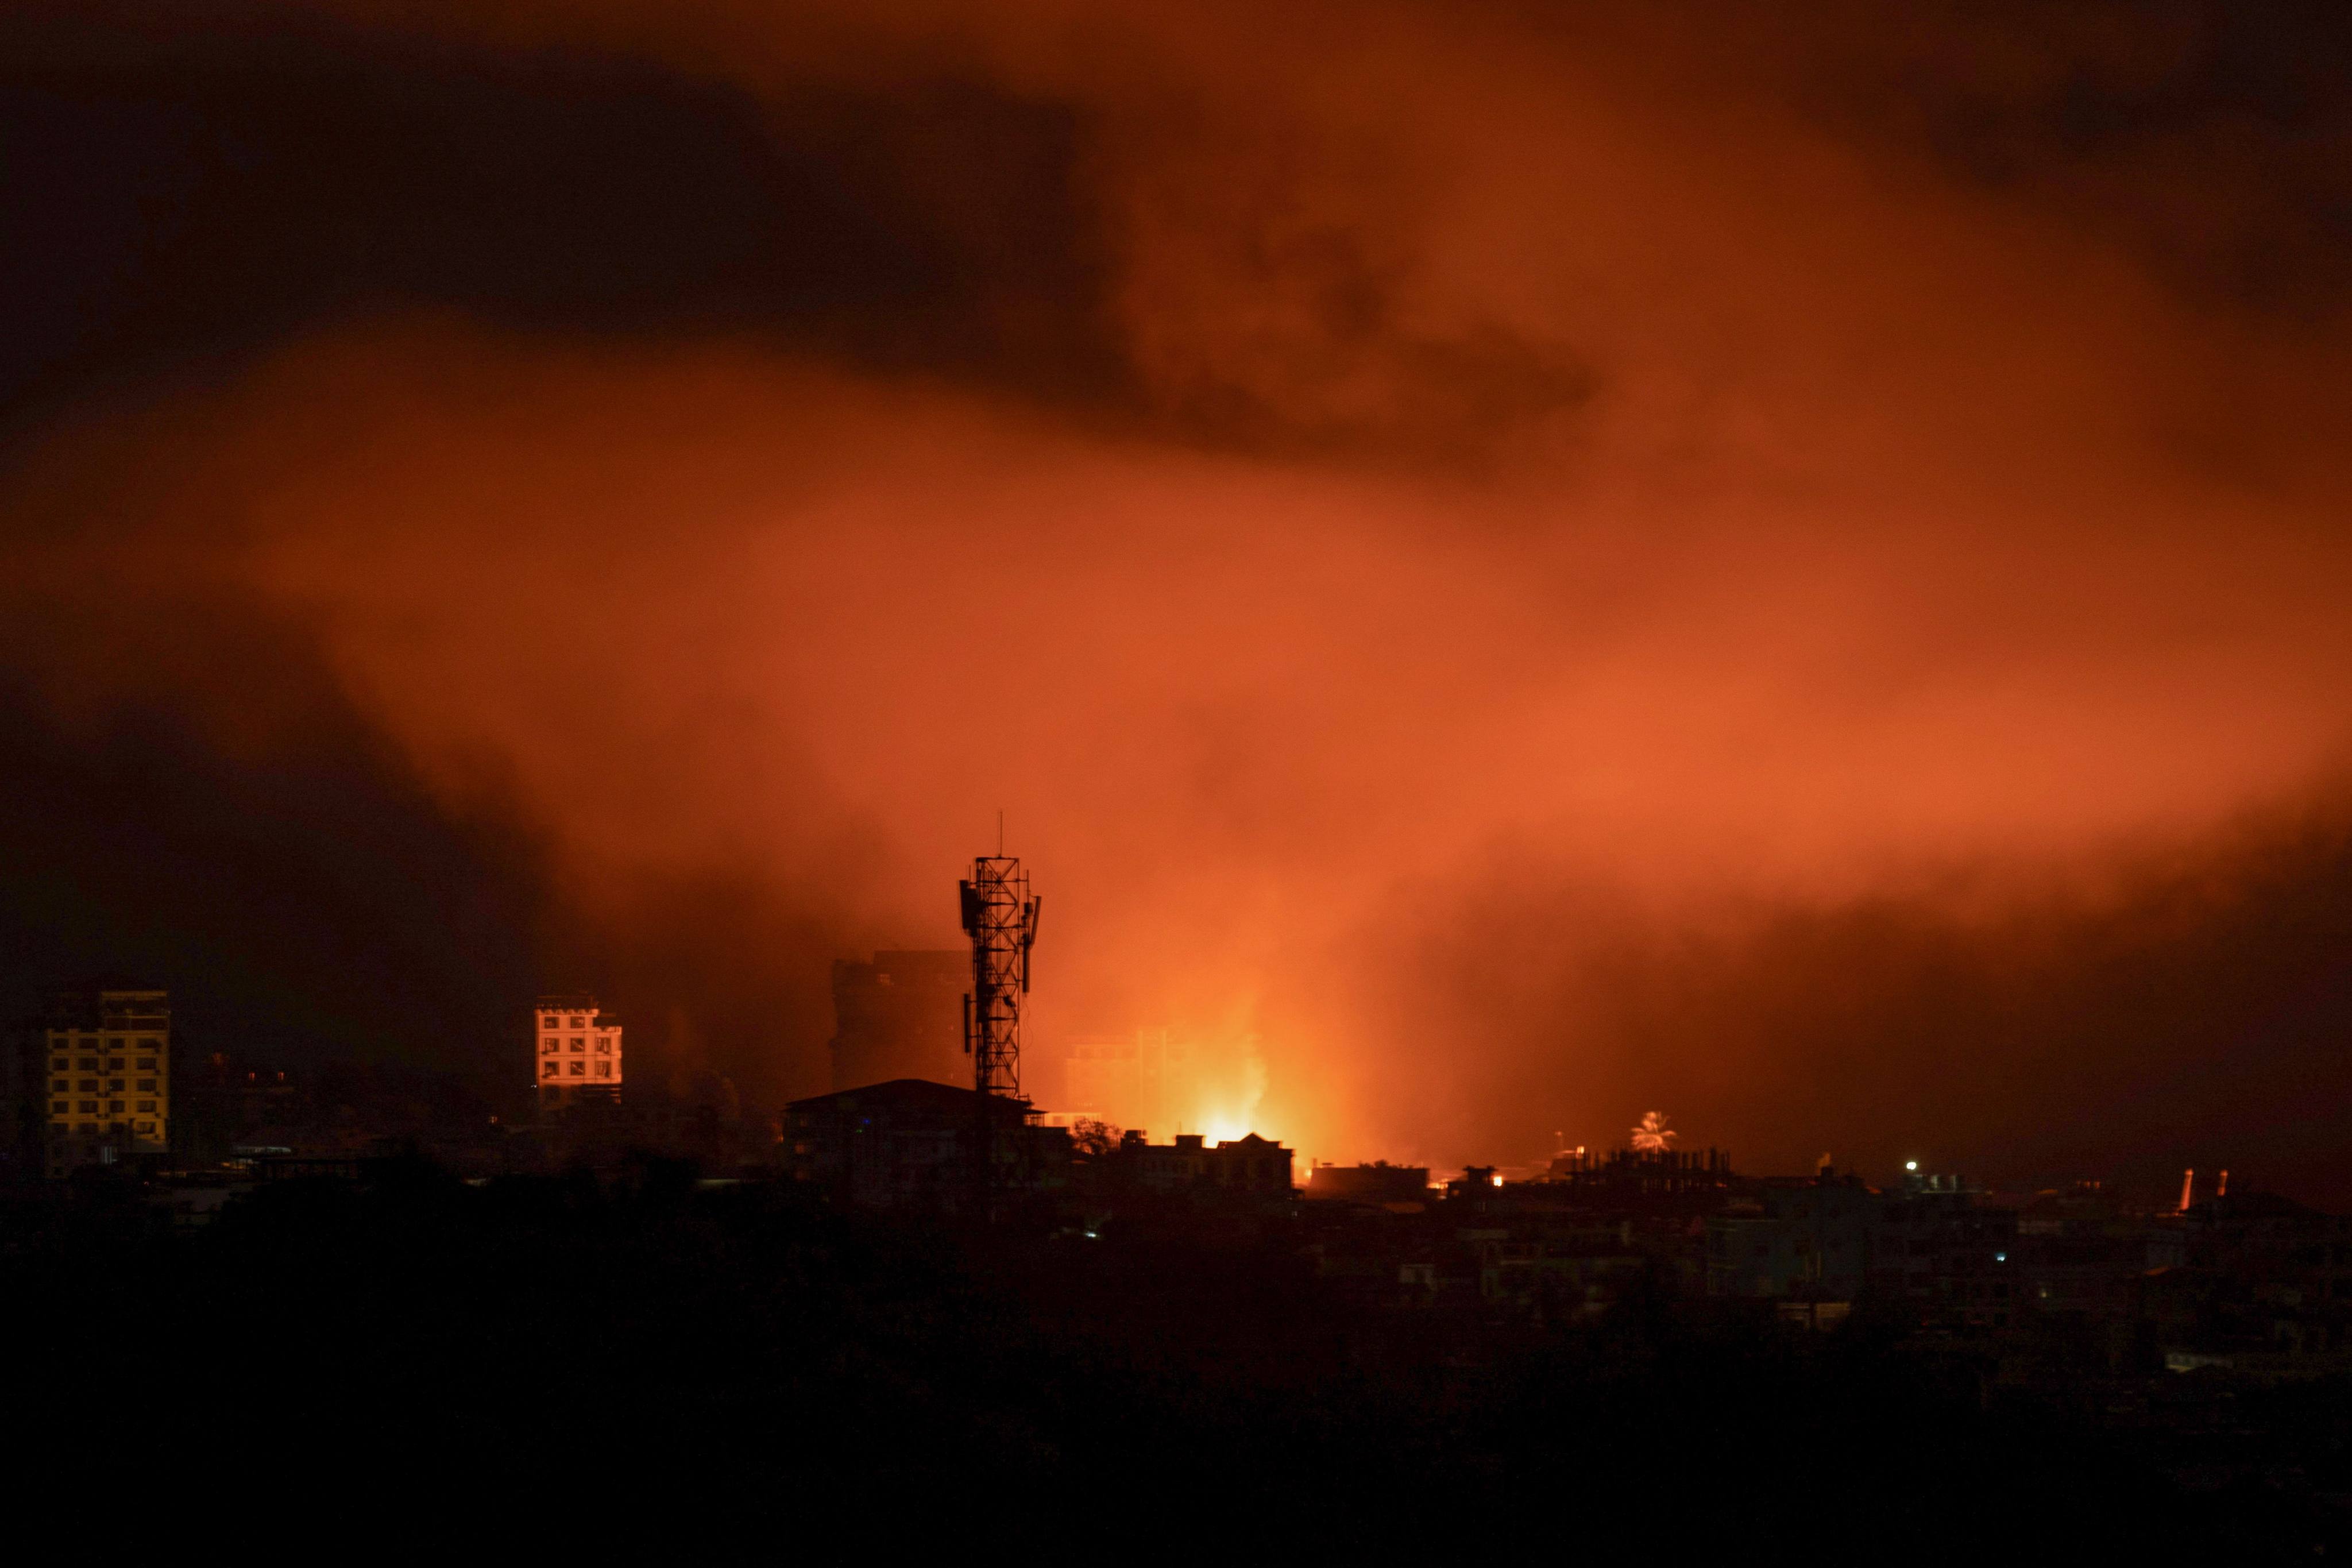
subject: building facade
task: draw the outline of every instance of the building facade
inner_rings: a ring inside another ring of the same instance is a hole
[[[1067,1129],[1041,1124],[1030,1102],[910,1078],[794,1101],[785,1108],[782,1152],[794,1177],[823,1186],[845,1202],[868,1207],[955,1209],[968,1206],[983,1186],[991,1199],[1053,1192],[1068,1184],[1072,1149]],[[984,1139],[988,1163],[981,1163]]]
[[[1349,1166],[1328,1164],[1312,1166],[1301,1189],[1301,1197],[1318,1201],[1383,1205],[1392,1203],[1423,1204],[1431,1198],[1429,1168],[1395,1165],[1383,1162]]]
[[[1294,1195],[1294,1154],[1288,1148],[1254,1133],[1211,1146],[1201,1134],[1178,1134],[1169,1145],[1150,1145],[1142,1131],[1129,1130],[1105,1163],[1112,1184],[1145,1192],[1286,1200]]]
[[[591,994],[559,994],[540,997],[535,1011],[536,1088],[541,1110],[556,1109],[583,1099],[618,1100],[624,1079],[623,1028],[618,1019],[604,1012]]]
[[[1874,1231],[1885,1209],[1880,1194],[1852,1177],[1840,1178],[1826,1171],[1811,1180],[1766,1180],[1748,1196],[1706,1218],[1706,1281],[1709,1294],[1813,1303],[1850,1303],[1862,1289],[1871,1259]]]
[[[47,1175],[55,1180],[88,1165],[112,1165],[141,1156],[162,1156],[169,1148],[172,1110],[169,994],[163,989],[117,988],[58,998],[40,1031],[40,1066],[47,1092],[43,1156]]]

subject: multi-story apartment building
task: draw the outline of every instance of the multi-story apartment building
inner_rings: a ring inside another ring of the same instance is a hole
[[[134,1155],[160,1155],[168,1150],[171,1111],[170,994],[163,989],[107,989],[59,998],[41,1029],[41,1066],[47,1076],[45,1163],[49,1177],[59,1178],[86,1164],[114,1164]]]
[[[541,1109],[551,1109],[583,1098],[617,1099],[623,1080],[622,1026],[618,1019],[604,1014],[591,994],[541,996],[535,1010],[536,1084]]]

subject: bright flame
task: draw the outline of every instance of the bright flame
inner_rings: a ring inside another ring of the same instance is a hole
[[[1245,1036],[1235,1050],[1240,1055],[1241,1080],[1237,1092],[1231,1097],[1215,1099],[1202,1106],[1199,1122],[1212,1145],[1238,1140],[1255,1131],[1267,1137],[1258,1124],[1258,1112],[1266,1089],[1268,1075],[1265,1059],[1258,1054],[1255,1036]]]
[[[1266,1100],[1270,1075],[1259,1036],[1246,1026],[1247,1006],[1236,1006],[1237,1024],[1194,1032],[1172,1026],[1144,1026],[1127,1032],[1071,1038],[1060,1091],[1080,1113],[1165,1140],[1171,1135],[1199,1133],[1211,1145],[1236,1142],[1253,1131],[1278,1142],[1283,1136],[1268,1126]]]

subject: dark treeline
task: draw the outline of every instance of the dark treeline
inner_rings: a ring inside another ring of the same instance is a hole
[[[2305,1559],[2327,1526],[2309,1503],[2253,1488],[2183,1491],[2146,1454],[2083,1416],[2019,1414],[1862,1319],[1817,1337],[1637,1300],[1597,1328],[1496,1341],[1354,1307],[1325,1289],[1281,1236],[1175,1223],[1084,1232],[1014,1225],[985,1231],[841,1215],[789,1185],[697,1186],[691,1167],[646,1161],[626,1179],[513,1179],[472,1188],[423,1163],[391,1170],[365,1187],[285,1182],[238,1201],[196,1235],[159,1232],[133,1200],[99,1188],[9,1216],[0,1234],[0,1312],[27,1374],[16,1386],[28,1498],[107,1492],[110,1539],[154,1510],[191,1542],[250,1540],[257,1509],[279,1521],[320,1506],[380,1535],[651,1531],[673,1542],[738,1540],[823,1561],[960,1542],[1148,1560],[1244,1549],[1385,1558],[1479,1551],[1739,1554],[1742,1561],[2095,1561],[2126,1552],[2233,1563]],[[2313,1405],[2341,1462],[2343,1392],[2330,1388]]]

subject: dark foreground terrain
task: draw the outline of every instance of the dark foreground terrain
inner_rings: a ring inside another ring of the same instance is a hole
[[[2103,1429],[2094,1415],[2021,1413],[1861,1317],[1832,1334],[1804,1335],[1653,1299],[1623,1306],[1599,1327],[1502,1338],[1348,1304],[1267,1227],[1114,1224],[1094,1237],[1041,1223],[981,1230],[844,1216],[790,1185],[698,1186],[688,1168],[647,1163],[625,1179],[511,1180],[473,1188],[420,1164],[362,1187],[287,1183],[241,1199],[198,1234],[160,1232],[132,1201],[100,1191],[8,1211],[0,1238],[0,1301],[12,1353],[5,1409],[20,1532],[47,1517],[112,1551],[161,1537],[182,1549],[330,1561],[414,1542],[475,1553],[528,1542],[843,1561],[968,1550],[1110,1560],[1274,1554],[1286,1560],[1579,1561],[1597,1552],[1747,1562],[2326,1561],[2347,1550],[2327,1491],[2343,1462],[2345,1391],[2307,1386],[2254,1423],[2263,1442],[2304,1444],[2309,1463],[2192,1488],[2150,1438]]]

